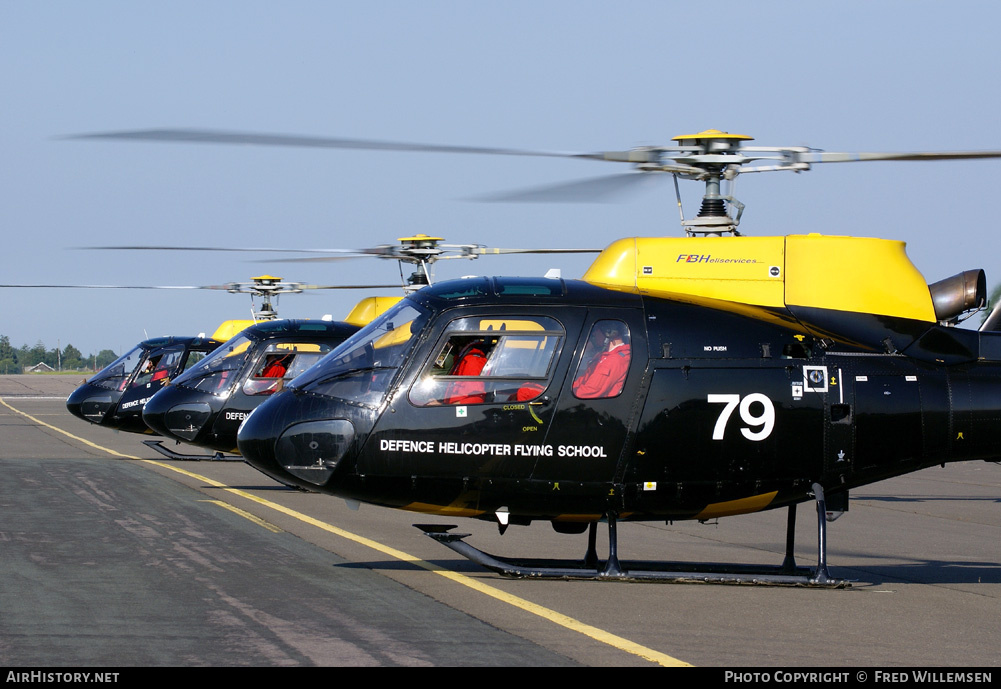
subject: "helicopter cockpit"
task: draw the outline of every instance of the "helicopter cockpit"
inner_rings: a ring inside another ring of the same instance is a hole
[[[436,355],[428,362],[410,393],[410,401],[416,406],[432,406],[444,404],[474,404],[512,400],[527,401],[541,395],[550,376],[554,357],[565,337],[564,327],[555,318],[523,316],[512,318],[486,316],[459,319],[452,322],[435,349]],[[470,277],[439,290],[414,294],[394,306],[345,343],[305,375],[292,381],[288,386],[300,391],[372,407],[380,405],[421,336],[433,309],[493,295],[523,297],[527,300],[563,296],[563,282],[550,279],[510,279],[499,281]]]
[[[187,357],[188,349],[184,343],[163,345],[166,340],[147,340],[131,349],[92,377],[88,382],[92,385],[110,390],[123,391],[128,388],[145,387],[147,383],[158,381],[189,369],[204,358],[205,351],[191,351]]]

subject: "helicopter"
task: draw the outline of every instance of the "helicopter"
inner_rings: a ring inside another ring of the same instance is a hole
[[[829,153],[801,147],[749,147],[751,137],[712,130],[675,137],[676,145],[599,153],[573,154],[183,130],[114,133],[97,137],[512,155],[563,155],[635,164],[634,176],[661,173],[706,184],[700,212],[682,223],[686,238],[622,238],[607,246],[580,280],[476,277],[445,282],[411,293],[261,405],[244,420],[238,434],[238,447],[249,464],[284,482],[347,499],[449,518],[465,517],[494,522],[503,534],[510,526],[548,520],[559,534],[589,534],[582,560],[514,560],[488,554],[465,542],[453,525],[415,524],[428,535],[490,570],[507,576],[742,583],[835,587],[851,585],[831,574],[826,560],[827,524],[848,509],[851,489],[946,462],[1001,459],[992,424],[1001,410],[1001,314],[996,307],[978,331],[954,327],[960,319],[987,306],[984,271],[974,269],[928,286],[899,241],[809,234],[750,238],[737,231],[744,205],[720,189],[743,172],[798,171],[826,162],[998,158],[1001,151],[893,153]],[[709,520],[786,507],[786,558],[776,567],[694,563],[632,563],[619,560],[616,525],[621,521]],[[814,567],[796,566],[794,555],[796,507],[812,501],[817,510],[817,561]],[[599,559],[595,546],[598,522],[608,523],[608,556]],[[539,192],[559,196],[581,187],[575,183]]]

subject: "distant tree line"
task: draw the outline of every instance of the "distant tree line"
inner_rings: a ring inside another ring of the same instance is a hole
[[[70,344],[60,348],[47,349],[40,339],[32,348],[25,344],[18,348],[11,345],[9,337],[5,335],[0,335],[0,374],[20,374],[25,369],[43,362],[54,369],[66,371],[92,371],[99,370],[114,361],[118,355],[108,348],[97,354],[83,355],[77,348]]]

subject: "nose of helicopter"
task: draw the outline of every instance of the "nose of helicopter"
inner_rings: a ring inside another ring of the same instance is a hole
[[[121,396],[120,392],[96,386],[89,383],[84,383],[73,392],[67,399],[67,408],[73,415],[83,420],[96,424],[102,423],[108,413],[115,405]]]
[[[238,444],[241,455],[252,466],[283,483],[292,483],[311,490],[316,490],[327,485],[355,438],[355,428],[349,420],[335,418],[339,406],[329,401],[312,398],[305,400],[293,391],[284,391],[275,395],[262,404],[242,423],[238,435]]]
[[[183,442],[191,442],[196,440],[211,418],[212,408],[203,393],[169,385],[155,394],[144,406],[142,415],[144,423],[158,434]]]

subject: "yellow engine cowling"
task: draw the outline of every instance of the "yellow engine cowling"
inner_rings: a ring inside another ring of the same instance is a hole
[[[906,255],[904,241],[811,234],[765,237],[628,238],[612,243],[596,260],[584,276],[585,281],[604,287],[719,306],[739,311],[741,305],[770,308],[802,307],[890,316],[934,323],[938,320],[927,282]]]

